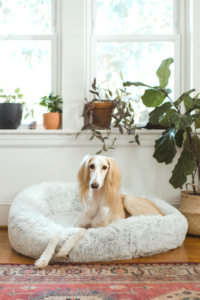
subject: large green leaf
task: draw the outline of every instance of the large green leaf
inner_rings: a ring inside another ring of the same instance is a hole
[[[168,81],[171,74],[171,72],[169,68],[170,65],[174,62],[173,58],[169,58],[164,60],[163,60],[161,64],[156,73],[157,76],[159,80],[160,86],[160,88],[164,88],[168,85]]]
[[[191,139],[188,136],[186,139],[184,143],[184,149],[192,153],[192,155],[196,157],[200,163],[200,140],[198,136],[194,135]]]
[[[192,98],[188,95],[184,100],[184,104],[186,111],[189,111],[192,106],[193,106],[193,102]]]
[[[169,111],[172,105],[170,102],[167,102],[161,105],[162,106],[157,107],[152,111],[149,113],[149,122],[152,124],[159,124],[159,123],[163,118],[166,112],[167,113]]]
[[[166,114],[162,120],[161,120],[159,124],[164,127],[169,127],[170,125],[169,121],[169,117],[175,112],[177,111],[174,109],[170,109]]]
[[[200,128],[200,117],[198,118],[196,118],[195,122],[195,126],[196,130],[198,128]],[[200,112],[200,111],[199,110],[199,112]]]
[[[183,138],[184,130],[178,130],[175,136],[176,145],[181,148],[183,143]]]
[[[170,123],[173,124],[174,124],[175,128],[179,130],[183,130],[187,127],[191,125],[193,122],[193,120],[191,116],[189,115],[183,114],[185,115],[180,115],[180,114],[176,112],[172,114],[169,118]]]
[[[132,85],[137,87],[142,86],[151,88],[152,87],[148,85],[140,82],[134,82],[126,81],[128,82],[123,82],[123,86],[125,87],[128,86],[132,86]]]
[[[191,157],[191,153],[185,150],[183,150],[177,164],[172,172],[172,176],[169,181],[171,185],[175,188],[182,188],[182,186],[187,180],[187,176],[191,174],[195,170],[196,166],[196,159]]]
[[[163,93],[159,91],[151,89],[147,89],[142,97],[141,96],[144,105],[148,107],[155,107],[159,106],[163,102],[166,97],[167,96]]]
[[[166,164],[170,164],[175,156],[177,152],[176,148],[175,135],[177,131],[178,130],[174,128],[170,128],[168,129],[162,133],[161,137],[155,142],[155,151],[153,157],[160,163],[166,162],[164,163]]]
[[[175,107],[176,106],[180,105],[182,101],[188,97],[188,95],[190,95],[193,91],[194,93],[195,89],[193,89],[189,90],[189,91],[182,94],[174,103]]]

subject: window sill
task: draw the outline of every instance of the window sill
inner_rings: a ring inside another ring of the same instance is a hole
[[[92,141],[89,140],[91,136],[91,131],[86,131],[81,134],[76,138],[76,132],[72,131],[60,130],[0,130],[0,148],[83,148],[97,148],[93,151],[98,151],[102,146],[102,142],[94,138]],[[128,142],[134,140],[133,137],[129,136],[126,134],[121,135],[118,130],[119,129],[114,129],[108,140],[106,140],[106,145],[112,145],[112,140],[116,137],[117,139],[115,143],[116,148],[121,147],[125,148],[129,148],[138,147],[137,143],[130,143]],[[157,138],[162,134],[162,130],[145,130],[138,130],[137,133],[139,136],[140,142],[142,147],[153,147]]]

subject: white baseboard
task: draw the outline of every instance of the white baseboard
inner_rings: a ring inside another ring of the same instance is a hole
[[[12,201],[13,200],[0,200],[0,226],[7,226],[8,224],[8,216],[10,208]],[[168,203],[177,208],[179,204],[179,201],[175,201],[177,200],[173,201],[167,201]]]

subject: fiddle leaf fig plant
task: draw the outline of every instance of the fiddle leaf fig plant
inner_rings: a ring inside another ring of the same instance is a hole
[[[170,66],[173,62],[173,58],[164,59],[156,72],[157,77],[159,82],[158,86],[152,86],[139,82],[123,82],[124,87],[132,86],[132,85],[137,87],[142,86],[147,87],[142,97],[142,101],[145,106],[154,108],[149,114],[149,122],[156,125],[159,124],[167,128],[155,142],[155,150],[153,156],[159,163],[171,164],[177,153],[177,147],[182,149],[180,156],[169,181],[174,188],[182,188],[183,184],[187,181],[187,176],[192,175],[192,183],[194,183],[197,174],[200,181],[200,140],[195,129],[200,127],[200,99],[198,98],[199,94],[194,97],[190,96],[196,89],[192,89],[182,94],[177,100],[173,101],[169,95],[172,91],[167,87],[171,73]],[[183,113],[179,108],[183,102],[185,109]],[[192,132],[192,128],[194,128],[194,132]],[[193,188],[195,193],[196,194],[195,188]]]

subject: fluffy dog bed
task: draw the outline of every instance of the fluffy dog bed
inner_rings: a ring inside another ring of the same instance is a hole
[[[148,216],[130,217],[127,219],[117,221],[103,228],[89,229],[87,234],[74,247],[70,254],[68,259],[56,259],[54,256],[51,261],[58,262],[90,262],[129,259],[137,257],[150,255],[167,251],[179,247],[184,241],[188,226],[185,217],[176,209],[167,203],[153,196],[139,195],[153,201],[165,215],[164,217],[160,216]],[[38,259],[46,247],[49,241],[59,232],[61,232],[59,247],[71,236],[78,230],[71,227],[75,218],[79,214],[82,209],[78,196],[77,185],[73,183],[50,182],[52,183],[43,183],[29,187],[20,193],[13,201],[9,215],[8,229],[10,242],[13,248],[18,252],[22,254],[33,258]],[[123,194],[130,194],[134,195],[134,193],[123,189]]]

